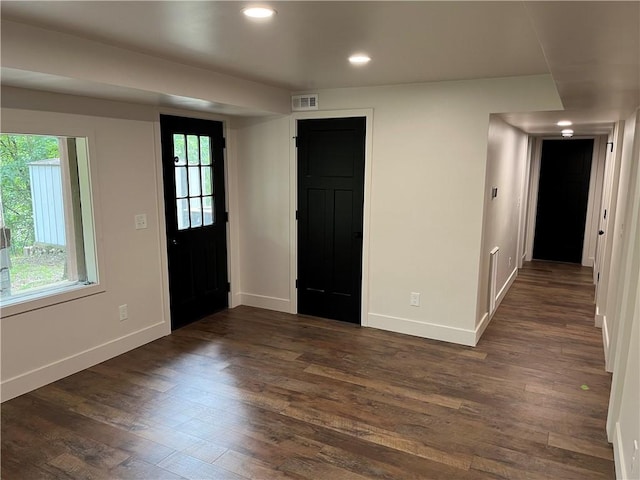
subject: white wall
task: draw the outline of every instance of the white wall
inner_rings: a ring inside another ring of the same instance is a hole
[[[320,91],[319,103],[321,110],[339,112],[346,109],[373,109],[373,132],[370,195],[369,243],[364,245],[369,265],[369,303],[363,306],[369,326],[466,344],[475,344],[479,270],[489,115],[494,112],[549,110],[562,108],[550,76],[525,77],[381,87],[337,89]],[[284,198],[290,198],[296,186],[279,176],[289,168],[289,159],[280,140],[265,144],[263,134],[276,135],[291,143],[290,133],[280,118],[239,129],[239,143],[248,142],[238,160],[249,182],[255,182],[265,161],[272,168],[260,196],[266,203],[246,202],[241,209],[241,217],[252,218],[267,214],[259,223],[246,222],[241,235],[241,252],[260,251],[268,258],[272,252],[264,249],[261,238],[278,238],[285,241],[280,225],[296,226],[292,216],[284,207]],[[256,298],[285,294],[294,279],[284,271],[290,264],[263,259],[252,263],[257,270],[246,287],[243,278],[243,292]],[[409,307],[409,292],[421,292],[421,307]],[[282,256],[296,247],[290,242],[279,246],[272,254]],[[239,186],[239,190],[248,191],[251,186]]]
[[[480,264],[477,320],[479,323],[484,321],[483,328],[488,324],[490,279],[489,252],[495,247],[499,248],[497,275],[496,304],[500,302],[511,284],[516,279],[519,252],[518,243],[522,215],[525,184],[525,173],[528,167],[528,136],[521,131],[509,125],[497,116],[492,114],[489,127],[487,155],[487,166],[484,197],[484,221]],[[498,187],[498,196],[491,200],[491,187]]]
[[[615,426],[615,436],[614,440],[617,478],[625,479],[640,478],[639,453],[635,453],[636,458],[633,462],[634,450],[634,439],[640,446],[640,375],[639,371],[640,359],[640,298],[638,296],[631,321],[630,342],[628,348],[628,355],[624,368],[626,372],[623,382],[623,390],[619,394],[621,398],[620,411]]]
[[[243,304],[289,312],[291,308],[290,289],[290,231],[289,210],[290,206],[289,189],[289,116],[269,119],[258,119],[234,122],[237,138],[239,218],[240,241],[239,245],[240,273],[239,302]]]
[[[624,240],[629,223],[628,214],[632,206],[629,199],[634,187],[633,178],[633,173],[637,167],[638,159],[634,155],[634,140],[635,132],[638,126],[635,115],[624,122],[624,126],[619,164],[619,177],[616,192],[615,209],[612,208],[613,216],[610,221],[607,241],[610,241],[610,252],[609,261],[604,265],[607,270],[605,287],[602,292],[606,297],[606,312],[603,318],[603,326],[609,337],[609,344],[605,345],[609,367],[613,367],[610,362],[614,359],[618,334],[621,294],[622,296],[622,273],[627,266],[625,260],[625,245]]]
[[[165,233],[158,201],[158,165],[156,151],[156,125],[153,121],[131,120],[2,108],[2,131],[90,137],[90,165],[96,175],[93,183],[99,247],[102,258],[100,280],[106,289],[103,293],[8,317],[2,318],[2,400],[10,398],[150,341],[168,333],[167,301],[163,292],[163,283],[166,273],[162,265],[161,236]],[[147,213],[148,229],[134,230],[134,214]],[[118,306],[122,304],[128,304],[129,320],[119,322]]]
[[[610,280],[607,286],[607,320],[610,324],[611,340],[608,357],[613,361],[613,376],[607,424],[607,433],[614,446],[617,478],[638,478],[640,474],[640,455],[636,453],[635,465],[632,465],[634,440],[640,443],[640,362],[638,356],[640,349],[640,157],[640,109],[625,122],[620,183],[613,241],[613,258],[610,267]]]

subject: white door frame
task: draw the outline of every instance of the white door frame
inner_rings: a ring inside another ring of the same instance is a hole
[[[602,196],[604,180],[604,171],[606,160],[606,136],[595,136],[594,141],[589,185],[588,202],[583,246],[582,265],[594,267],[595,263],[596,246],[598,241],[598,235],[600,211],[602,202]]]
[[[530,200],[531,174],[535,150],[536,138],[530,135],[527,140],[527,153],[522,178],[522,182],[519,193],[519,225],[518,234],[517,257],[517,266],[520,270],[523,266],[529,242],[528,233],[528,225],[531,221],[530,210]]]
[[[608,371],[610,371],[611,360],[608,356],[610,341],[610,334],[607,319],[609,282],[611,271],[611,261],[613,252],[615,220],[617,209],[618,192],[620,184],[620,172],[622,157],[622,147],[625,125],[625,121],[620,121],[615,124],[614,130],[610,136],[614,151],[609,153],[608,161],[606,167],[606,175],[604,192],[603,211],[607,208],[607,217],[603,230],[605,232],[600,241],[600,262],[599,266],[600,276],[596,291],[595,305],[596,303],[595,325],[603,328],[603,340],[605,347],[605,359]]]

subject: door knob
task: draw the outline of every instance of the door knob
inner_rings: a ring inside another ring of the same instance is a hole
[[[598,232],[598,236],[599,234],[600,236],[604,234],[605,232],[603,230],[599,230]]]

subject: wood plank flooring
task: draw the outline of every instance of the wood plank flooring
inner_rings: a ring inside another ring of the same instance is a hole
[[[338,479],[613,479],[613,453],[604,433],[611,375],[605,373],[600,330],[593,327],[591,270],[575,266],[535,262],[525,266],[475,349],[335,322],[244,307],[219,313],[145,346],[2,404],[2,478],[6,480],[53,479]]]

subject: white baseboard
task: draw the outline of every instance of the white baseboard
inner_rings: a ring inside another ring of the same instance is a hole
[[[602,325],[602,333],[603,345],[605,361],[605,370],[611,373],[613,372],[613,368],[612,362],[609,357],[610,341],[610,334],[606,316],[603,316]]]
[[[515,268],[503,286],[498,293],[496,300],[495,308],[493,313],[495,314],[499,306],[516,279],[518,274],[518,268]],[[475,331],[475,335],[474,346],[477,344],[490,322],[493,315],[489,315],[489,312],[485,312],[482,318],[476,327]]]
[[[377,314],[368,313],[368,325],[369,327],[431,339],[471,346],[475,346],[476,342],[476,331],[463,329],[408,319]]]
[[[585,259],[583,259],[582,264],[582,266],[589,267],[593,267],[595,263],[595,258],[593,257],[588,257]]]
[[[240,293],[241,303],[243,305],[277,311],[289,313],[291,312],[291,301],[288,299],[245,293]]]
[[[622,447],[622,439],[620,429],[620,425],[617,421],[615,425],[615,430],[613,438],[613,445],[615,468],[616,479],[624,480],[628,480],[632,479],[631,473],[626,470],[627,463],[625,462],[624,451]]]
[[[240,293],[235,293],[231,295],[230,294],[230,299],[229,308],[234,308],[238,306],[242,305],[242,294]]]
[[[507,280],[503,286],[498,293],[496,300],[496,311],[499,306],[514,282],[517,277],[518,273],[518,268],[515,268],[512,272]],[[494,312],[495,314],[495,309]]]
[[[51,363],[5,380],[0,383],[1,391],[0,398],[2,402],[31,391],[124,353],[167,335],[167,327],[163,321],[132,333]]]
[[[486,311],[481,320],[476,327],[475,334],[475,341],[474,346],[477,345],[477,344],[490,322],[490,317],[488,311],[487,313]]]

